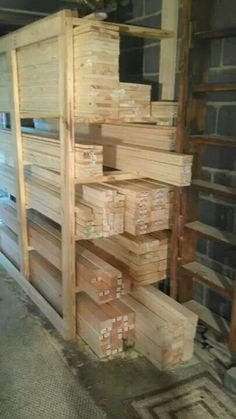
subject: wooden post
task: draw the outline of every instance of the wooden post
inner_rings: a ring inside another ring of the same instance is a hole
[[[62,228],[61,232],[62,236],[61,239],[62,246],[61,250],[62,254],[62,291],[63,311],[64,333],[64,338],[68,340],[74,340],[76,336],[76,306],[75,283],[75,194],[74,171],[74,107],[73,92],[74,88],[73,79],[73,31],[71,19],[65,19],[65,27],[64,34],[59,37],[60,75],[59,87],[60,93],[60,133],[61,155],[61,224]]]
[[[161,26],[163,29],[167,29],[174,32],[174,36],[172,38],[163,40],[161,41],[160,54],[160,62],[159,83],[162,87],[161,88],[161,100],[174,100],[175,96],[176,65],[177,51],[177,43],[178,21],[179,4],[179,0],[164,0],[162,3],[162,19]]]
[[[29,268],[28,245],[27,225],[26,210],[26,204],[24,180],[24,169],[22,144],[20,112],[19,95],[19,91],[17,69],[17,61],[16,50],[13,50],[8,53],[10,75],[11,95],[11,110],[10,114],[11,120],[11,124],[12,138],[15,143],[14,145],[15,155],[15,165],[16,187],[16,197],[17,215],[19,226],[19,232],[18,237],[19,243],[20,265],[20,269],[25,278],[29,279]]]

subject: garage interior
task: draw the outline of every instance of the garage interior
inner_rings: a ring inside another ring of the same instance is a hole
[[[96,0],[58,1],[0,0],[0,267],[0,417],[4,419],[71,418],[234,418],[236,414],[236,263],[236,152],[236,57],[236,5],[234,0]],[[122,312],[123,320],[113,316]]]

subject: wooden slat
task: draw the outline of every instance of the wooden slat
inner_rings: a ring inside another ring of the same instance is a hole
[[[201,135],[194,135],[190,136],[190,140],[195,144],[200,144],[217,145],[227,147],[236,147],[236,139],[231,137],[224,136],[212,135],[203,134]]]
[[[194,86],[193,90],[195,93],[214,92],[218,92],[235,91],[236,89],[236,83],[201,83],[201,84]]]
[[[193,179],[192,181],[192,185],[198,189],[202,191],[205,191],[213,194],[220,195],[230,198],[235,198],[236,196],[236,188],[231,187],[206,181],[199,179]]]
[[[165,0],[162,5],[161,22],[161,26],[169,28],[173,31],[173,37],[170,39],[166,39],[161,42],[160,49],[160,59],[159,80],[159,84],[161,84],[161,100],[174,100],[175,96],[176,61],[177,49],[177,40],[178,22],[179,4],[179,0]]]
[[[218,229],[218,228],[207,225],[198,221],[194,221],[196,222],[192,222],[185,225],[186,227],[187,228],[205,237],[210,240],[213,240],[229,244],[235,246],[236,246],[236,236],[231,233],[226,232]]]
[[[15,267],[0,251],[0,263],[22,288],[30,298],[39,308],[42,312],[50,321],[53,325],[58,331],[59,333],[63,335],[64,330],[62,318],[60,316],[50,305],[32,285],[25,278]]]
[[[60,112],[62,116],[60,120],[61,165],[61,192],[62,236],[62,291],[64,330],[64,337],[68,340],[73,340],[76,336],[76,326],[75,275],[75,201],[74,174],[74,131],[73,108],[73,34],[72,25],[67,21],[65,30],[65,34],[58,38],[60,60],[59,67],[60,79],[59,83],[60,97]]]
[[[197,302],[193,300],[191,300],[183,304],[186,307],[198,315],[200,320],[208,327],[213,330],[217,333],[221,335],[227,336],[229,332],[229,325],[227,321],[222,317],[214,313],[206,307]]]
[[[231,279],[222,275],[215,271],[205,266],[198,262],[191,262],[182,266],[183,270],[192,276],[195,281],[202,282],[211,288],[216,289],[217,291],[227,295],[228,296],[232,296],[233,284]]]
[[[96,177],[96,182],[100,183],[123,180],[129,180],[141,178],[144,176],[136,174],[135,172],[131,173],[120,171],[113,170],[115,171],[110,171],[104,172],[104,176]],[[93,179],[89,178],[84,178],[80,177],[82,178],[76,178],[75,180],[75,184],[81,184],[94,183],[94,177]]]
[[[103,27],[107,27],[111,26],[115,28],[118,28],[120,32],[122,35],[126,35],[144,38],[159,39],[164,39],[173,37],[174,34],[172,30],[164,29],[149,28],[145,27],[130,25],[123,24],[110,22],[100,22],[100,23]],[[87,19],[74,18],[73,21],[73,25],[76,26],[81,26],[82,24],[86,24],[89,22],[85,20]],[[98,21],[96,19],[95,22],[97,26]]]
[[[231,37],[235,37],[236,35],[236,27],[229,27],[231,28],[226,28],[213,30],[197,32],[196,31],[193,35],[194,40],[199,41],[209,40],[225,38]]]
[[[12,140],[14,143],[16,171],[16,194],[17,216],[21,227],[19,231],[20,256],[21,262],[21,272],[27,279],[29,276],[29,266],[28,243],[27,231],[26,210],[26,202],[24,182],[24,176],[23,153],[22,147],[21,124],[19,110],[19,90],[17,70],[17,63],[16,50],[12,50],[8,55],[10,66],[9,64],[11,75],[11,118],[12,136]]]

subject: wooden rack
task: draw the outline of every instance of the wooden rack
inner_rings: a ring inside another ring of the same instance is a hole
[[[234,235],[198,221],[199,196],[201,192],[209,193],[215,196],[221,196],[235,199],[236,195],[235,188],[201,180],[202,159],[205,146],[216,146],[228,147],[235,151],[236,141],[231,137],[215,135],[208,135],[204,133],[205,127],[206,93],[211,92],[217,92],[236,91],[236,83],[207,83],[207,72],[210,41],[214,39],[221,39],[236,35],[236,28],[217,30],[210,30],[210,20],[213,10],[213,1],[198,1],[192,0],[192,2],[185,2],[184,8],[186,19],[186,30],[191,41],[186,47],[186,66],[188,70],[186,74],[186,82],[188,79],[188,97],[187,102],[188,114],[184,124],[187,135],[185,141],[185,149],[194,153],[193,178],[192,187],[184,191],[181,201],[181,211],[186,224],[182,228],[182,245],[180,249],[180,256],[181,260],[179,296],[181,302],[186,302],[186,306],[199,315],[201,320],[220,334],[227,335],[229,340],[229,347],[232,351],[236,351],[236,282],[220,274],[196,261],[196,255],[197,237],[203,237],[212,241],[236,245],[236,239]],[[225,320],[194,300],[194,282],[202,283],[222,294],[232,298],[232,309],[230,326]],[[190,26],[193,30],[190,35]]]
[[[64,337],[69,340],[75,339],[76,333],[76,295],[77,291],[75,277],[75,249],[76,237],[74,220],[75,208],[75,184],[88,181],[75,177],[75,165],[74,161],[75,143],[74,127],[76,121],[74,103],[74,76],[73,67],[74,29],[83,25],[86,19],[79,19],[72,11],[62,11],[16,31],[0,39],[0,58],[4,73],[0,88],[0,111],[10,114],[11,127],[10,134],[14,143],[16,175],[17,183],[15,193],[17,207],[18,229],[20,248],[20,267],[19,271],[4,254],[0,252],[0,263],[4,266]],[[29,256],[30,250],[28,240],[26,210],[26,195],[24,179],[24,167],[21,122],[22,118],[38,118],[57,119],[59,123],[61,182],[61,221],[62,309],[62,317],[42,296],[30,282],[29,267]],[[176,63],[178,2],[164,1],[162,16],[162,26],[168,29],[153,29],[127,25],[115,25],[120,33],[125,35],[161,39],[160,82],[162,86],[161,100],[174,100],[174,92]],[[178,187],[175,187],[175,207],[174,214],[172,240],[171,296],[176,297],[176,272],[179,241],[178,240],[180,216]],[[50,84],[50,70],[47,85],[43,88],[44,71],[37,68],[37,56],[46,41],[46,47],[55,51],[51,65],[56,67],[57,79],[53,88]],[[179,115],[177,126],[177,142],[176,151],[182,152],[183,124],[182,110],[184,105],[185,91],[184,82],[180,81]],[[95,181],[104,182],[114,180],[136,179],[144,175],[136,170],[132,172],[113,171],[103,175]],[[32,91],[30,95],[24,89],[28,79],[34,75],[34,71],[37,73],[39,88]],[[25,83],[19,83],[19,77],[24,71]],[[28,71],[26,62],[31,63]],[[185,75],[182,70],[181,78]],[[102,22],[106,26],[110,23]]]

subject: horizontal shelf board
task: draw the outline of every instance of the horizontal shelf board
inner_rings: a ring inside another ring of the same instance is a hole
[[[204,283],[210,287],[216,290],[229,296],[232,296],[233,288],[233,283],[231,279],[215,271],[210,268],[205,266],[198,262],[194,261],[194,262],[189,263],[182,266],[182,269],[192,276],[195,281]]]
[[[76,184],[82,184],[98,182],[105,182],[119,180],[126,180],[139,179],[145,177],[134,173],[127,173],[120,171],[110,171],[108,172],[104,172],[106,173],[102,176],[94,178],[76,178],[75,181]]]
[[[192,181],[192,185],[198,189],[204,191],[214,194],[218,195],[222,195],[225,196],[229,198],[235,198],[236,196],[236,188],[230,187],[223,185],[210,182],[199,179],[193,179]]]
[[[228,28],[222,29],[203,31],[201,32],[197,32],[193,34],[193,38],[200,41],[203,40],[219,39],[223,38],[232,37],[236,36],[236,27],[232,27]]]
[[[230,233],[221,230],[217,228],[203,223],[199,221],[195,221],[185,225],[185,227],[191,230],[196,232],[196,233],[205,237],[208,239],[217,241],[229,244],[235,246],[236,246],[236,236]]]
[[[133,36],[138,37],[145,38],[160,39],[164,39],[173,38],[175,34],[174,35],[174,31],[163,29],[150,28],[146,27],[139,26],[120,23],[106,22],[102,21],[102,26],[109,26],[107,27],[113,26],[114,28],[118,28],[120,33],[123,35]],[[88,20],[87,20],[83,18],[74,18],[73,21],[73,25],[76,26],[80,26],[88,23]],[[95,22],[97,26],[99,23],[96,19]],[[92,22],[92,20],[89,21]]]
[[[216,92],[235,91],[236,89],[236,83],[201,83],[193,87],[193,92],[197,93],[212,92]]]
[[[212,135],[203,134],[201,135],[192,135],[190,136],[190,140],[195,143],[212,145],[216,145],[228,147],[236,147],[236,138],[224,136]]]
[[[186,307],[192,311],[199,316],[199,320],[200,320],[208,327],[213,330],[217,333],[221,335],[227,336],[229,333],[229,323],[222,317],[214,313],[206,307],[199,303],[193,300],[191,300],[183,304]]]

